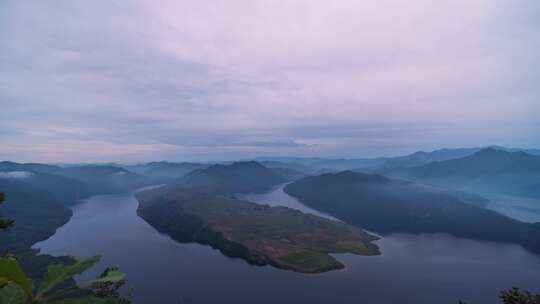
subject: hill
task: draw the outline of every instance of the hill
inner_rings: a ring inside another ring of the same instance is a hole
[[[283,171],[268,168],[255,161],[248,161],[244,162],[237,162],[226,165],[217,164],[204,169],[200,169],[192,172],[181,179],[177,184],[186,188],[193,188],[206,189],[213,192],[233,194],[235,193],[260,192],[264,191],[275,185],[286,182],[289,178],[279,173]]]
[[[405,181],[392,179],[379,175],[364,174],[346,171],[336,174],[329,174],[313,177],[307,177],[287,185],[285,191],[310,207],[332,215],[350,223],[384,234],[396,232],[429,233],[448,233],[456,236],[482,240],[516,243],[536,252],[540,252],[540,225],[523,223],[509,218],[492,211],[466,203],[446,193],[437,191],[429,187]]]
[[[187,163],[189,162],[176,163],[164,161],[158,162],[152,162],[144,164],[128,166],[124,166],[123,168],[130,171],[147,177],[151,179],[156,183],[167,183],[173,181],[182,177],[195,170],[207,168],[209,165],[198,163]]]
[[[509,152],[492,148],[486,148],[466,157],[446,161],[434,162],[425,165],[408,168],[383,169],[378,172],[388,175],[462,190],[478,192],[489,192],[540,197],[540,189],[538,182],[540,178],[540,156],[533,155],[523,152]]]

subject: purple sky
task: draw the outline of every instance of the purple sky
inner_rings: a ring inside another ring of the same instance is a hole
[[[173,160],[220,160],[267,155],[360,157],[397,154],[447,147],[501,145],[531,148],[540,145],[540,0],[440,0],[318,1],[314,0],[284,1],[168,1],[46,1],[2,0],[0,6],[0,159],[19,161],[70,162]]]

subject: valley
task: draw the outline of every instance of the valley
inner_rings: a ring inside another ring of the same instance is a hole
[[[158,231],[137,215],[138,202],[132,193],[93,196],[71,207],[74,216],[50,238],[33,246],[42,253],[54,256],[89,256],[100,253],[103,257],[97,266],[76,279],[81,284],[93,278],[109,265],[116,265],[127,274],[129,290],[123,290],[136,303],[152,303],[157,297],[164,303],[190,302],[195,303],[236,303],[253,302],[268,304],[291,302],[325,304],[339,299],[342,304],[357,303],[360,297],[370,297],[375,304],[396,303],[432,303],[455,304],[458,298],[473,303],[489,304],[497,301],[497,292],[512,284],[534,291],[540,278],[537,270],[540,266],[540,257],[515,245],[474,241],[441,234],[391,234],[375,242],[381,251],[381,255],[363,256],[348,254],[334,255],[347,267],[343,270],[312,274],[286,271],[273,267],[252,265],[241,259],[228,257],[207,245],[179,242]],[[242,199],[275,206],[284,204],[288,207],[302,206],[298,201],[284,193],[281,185],[265,193],[241,195]],[[304,206],[304,213],[318,212]],[[463,284],[464,278],[475,284]],[[508,256],[515,257],[512,262],[508,263]],[[421,295],[417,290],[425,290]]]
[[[9,201],[0,211],[18,221],[13,230],[0,235],[0,249],[17,254],[31,277],[40,277],[48,263],[71,260],[70,256],[104,255],[97,268],[75,279],[81,284],[109,265],[121,266],[138,291],[132,296],[136,302],[146,303],[157,296],[171,302],[191,299],[244,301],[256,299],[263,304],[293,298],[301,302],[325,303],[338,293],[344,297],[344,303],[353,303],[359,295],[384,292],[384,288],[399,289],[405,296],[404,303],[416,303],[445,294],[446,299],[463,298],[489,304],[497,292],[517,282],[522,287],[535,290],[529,283],[537,281],[535,269],[539,268],[537,202],[534,197],[482,192],[447,184],[434,184],[411,176],[411,182],[394,177],[395,171],[388,172],[391,177],[376,174],[347,171],[324,173],[308,165],[273,160],[262,163],[254,161],[203,164],[158,162],[136,165],[87,165],[80,167],[63,167],[39,164],[0,163],[0,184]],[[407,277],[422,275],[409,283],[416,288],[431,286],[433,291],[420,298],[417,292],[400,289],[405,277],[395,275],[396,266]],[[210,275],[226,289],[213,295],[205,294],[201,285]],[[464,290],[460,281],[463,277],[473,278],[487,271],[492,277],[482,284],[476,283]],[[253,282],[264,282],[275,285],[279,279],[280,292],[269,295]],[[224,268],[252,292],[240,291],[241,286],[225,284]],[[322,290],[331,285],[334,292],[297,295],[294,290],[311,290],[314,283]],[[522,174],[523,167],[506,165],[504,174]],[[183,281],[189,288],[174,288],[163,280]],[[159,262],[160,268],[140,267],[149,259]],[[508,255],[520,257],[520,263],[504,264]],[[386,303],[397,299],[387,294],[374,303]],[[510,155],[509,165],[514,163],[513,152],[497,153],[494,161],[501,155]],[[498,173],[480,175],[489,183]],[[148,284],[147,274],[154,276],[155,284]],[[352,282],[362,282],[366,288],[353,286]],[[144,187],[157,182],[163,183],[157,187]],[[505,278],[497,278],[497,273],[505,273]],[[478,157],[480,151],[465,157]],[[406,172],[417,172],[413,165]]]

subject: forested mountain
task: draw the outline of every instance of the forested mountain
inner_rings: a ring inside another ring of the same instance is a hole
[[[532,224],[522,223],[490,210],[468,204],[455,197],[443,192],[436,191],[432,188],[406,181],[390,179],[384,176],[358,173],[346,171],[339,173],[304,178],[287,185],[284,191],[295,197],[308,206],[337,217],[347,222],[384,234],[396,232],[430,233],[441,232],[474,239],[505,242],[513,242],[540,253],[540,223]]]

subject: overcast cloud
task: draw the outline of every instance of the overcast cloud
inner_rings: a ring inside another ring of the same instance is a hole
[[[0,160],[62,162],[231,159],[265,155],[324,156],[354,157],[397,154],[442,147],[496,145],[540,147],[540,1],[474,0],[435,1],[431,0],[325,1],[304,0],[292,1],[180,1],[176,0],[132,1],[41,1],[3,0],[0,4]]]

